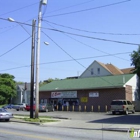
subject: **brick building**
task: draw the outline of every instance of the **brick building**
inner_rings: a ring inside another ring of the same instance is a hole
[[[135,101],[135,94],[136,90],[137,76],[134,74],[119,74],[121,75],[116,75],[100,76],[84,78],[72,79],[57,80],[50,83],[42,86],[41,88],[40,86],[40,93],[39,98],[40,96],[40,102],[50,102],[56,105],[60,104],[64,106],[64,110],[66,110],[66,106],[69,106],[69,110],[72,110],[74,105],[74,110],[77,111],[79,110],[79,106],[80,106],[80,111],[84,111],[86,107],[86,111],[92,111],[90,110],[96,111],[100,110],[101,111],[109,110],[110,104],[113,99],[127,99],[131,101]]]

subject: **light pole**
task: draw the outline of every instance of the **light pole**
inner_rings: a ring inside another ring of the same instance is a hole
[[[33,111],[34,97],[34,67],[35,53],[35,30],[36,20],[33,20],[32,23],[32,40],[31,55],[31,78],[30,93],[30,118],[34,118]]]
[[[35,53],[35,30],[36,20],[33,20],[32,23],[32,41],[31,45],[32,43],[31,48],[31,77],[30,92],[30,118],[33,118],[34,117],[33,112],[33,104],[34,100],[33,102],[34,96],[34,67]],[[30,34],[21,24],[17,22],[26,32],[30,35]],[[15,20],[14,19],[9,17],[8,20],[11,22],[15,22]]]
[[[40,38],[41,24],[42,13],[41,12],[42,5],[46,5],[47,4],[47,0],[40,0],[39,8],[38,19],[38,26],[37,37],[37,41],[36,56],[36,82],[35,97],[35,106],[36,104],[35,112],[35,118],[38,118],[39,117],[38,113],[39,109],[39,69],[40,55]]]

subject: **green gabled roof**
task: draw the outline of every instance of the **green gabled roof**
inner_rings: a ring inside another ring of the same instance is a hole
[[[126,74],[124,75],[107,76],[99,77],[83,78],[76,79],[72,79],[56,80],[51,82],[51,83],[44,85],[40,87],[40,91],[47,91],[70,90],[91,89],[108,88],[123,87],[124,84],[131,79],[134,75],[135,74]],[[125,81],[125,83],[122,82]]]

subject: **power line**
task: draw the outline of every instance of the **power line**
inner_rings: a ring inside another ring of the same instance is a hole
[[[0,55],[0,57],[4,56],[5,55],[13,50],[25,42],[29,39],[31,38],[31,36],[29,37],[17,45],[6,52]]]
[[[91,57],[78,58],[74,60],[80,60],[91,59],[101,57],[105,57],[117,55],[128,54],[132,53],[130,52],[125,52],[121,53],[109,54],[108,55],[106,54],[107,55],[102,55]],[[57,63],[61,63],[65,62],[74,61],[73,59],[70,59],[66,60],[62,60],[58,61],[48,62],[40,63],[39,65],[53,64],[54,62],[54,64]],[[1,70],[0,71],[7,71],[17,69],[28,67],[32,66],[30,65],[23,65],[25,66],[21,66],[7,69]]]
[[[140,34],[127,34],[117,33],[113,33],[99,32],[92,31],[84,30],[80,29],[66,26],[65,25],[61,25],[56,23],[45,20],[42,20],[48,22],[52,24],[66,28],[79,31],[90,33],[99,34],[112,35],[140,35]]]
[[[84,12],[97,9],[103,8],[116,5],[120,4],[131,1],[132,0],[127,0],[119,2],[106,5],[95,7],[87,9],[83,9],[83,10],[76,11],[65,13],[53,15],[47,16],[43,16],[46,17],[53,17],[65,15],[78,13],[83,12]]]
[[[33,4],[22,7],[15,10],[10,11],[2,14],[0,16],[2,16],[13,12],[20,11],[18,10],[24,9],[31,6],[38,4],[38,1],[37,3],[33,3]]]
[[[61,30],[53,29],[47,29],[50,30],[55,31],[68,34],[81,37],[92,39],[96,40],[105,41],[116,43],[125,44],[131,45],[135,45],[139,46],[140,44],[134,43],[125,42],[121,41],[110,40],[108,39],[98,38],[90,36],[86,36],[84,35],[78,34],[67,32]]]
[[[30,24],[21,22],[15,21],[13,22],[16,23],[23,24],[29,26],[33,26]],[[2,20],[8,21],[8,19],[2,18],[0,16],[1,21]]]
[[[82,42],[68,35],[64,34],[65,35],[70,38],[76,41],[77,42],[79,42],[81,44],[93,49],[100,52],[107,54],[110,54],[108,53],[93,47]],[[130,61],[123,58],[117,57],[119,56],[114,56],[114,57],[128,61]],[[53,26],[47,23],[48,25],[54,28]]]
[[[65,53],[70,57],[76,62],[84,68],[91,72],[92,71],[88,69],[82,64],[73,57],[67,52],[59,45],[51,38],[46,34],[42,31],[53,43],[57,46]],[[113,85],[115,85],[110,82],[99,76],[95,74],[98,78],[99,77],[104,81]]]
[[[82,67],[86,67],[84,66],[75,59],[67,52],[59,45],[51,38],[45,33],[42,31],[53,43],[57,46],[70,57],[75,61],[81,65]]]
[[[91,2],[95,1],[96,0],[92,0],[88,1],[81,3],[69,6],[62,8],[49,12],[48,13],[56,12],[62,10],[70,8],[81,5]]]
[[[75,34],[73,33],[67,32],[60,30],[53,29],[42,27],[40,28],[45,29],[46,29],[59,32],[73,35],[86,38],[92,39],[96,40],[105,41],[111,42],[124,44],[133,45],[140,45],[140,44],[134,43],[132,43],[120,41],[111,40],[107,39],[99,38],[88,36],[83,35],[79,34]],[[24,23],[15,21],[15,23],[23,24],[29,26],[33,26],[30,24]],[[7,19],[1,18],[0,19],[2,20],[6,20],[7,22]],[[37,26],[36,25],[36,27],[37,27]]]

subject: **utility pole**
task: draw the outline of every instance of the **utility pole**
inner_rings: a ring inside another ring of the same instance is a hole
[[[35,30],[36,20],[33,20],[32,23],[32,38],[31,53],[31,79],[30,92],[31,90],[30,97],[30,118],[34,118],[33,111],[34,97],[34,67],[35,53]]]
[[[36,57],[36,88],[35,92],[36,90],[35,94],[36,92],[35,97],[36,100],[35,101],[35,107],[36,105],[35,112],[35,118],[37,118],[40,116],[38,115],[39,109],[39,69],[40,55],[40,38],[41,24],[42,12],[41,14],[42,5],[46,5],[47,4],[47,0],[40,0],[39,8],[38,19],[38,27],[37,38],[37,42]]]

